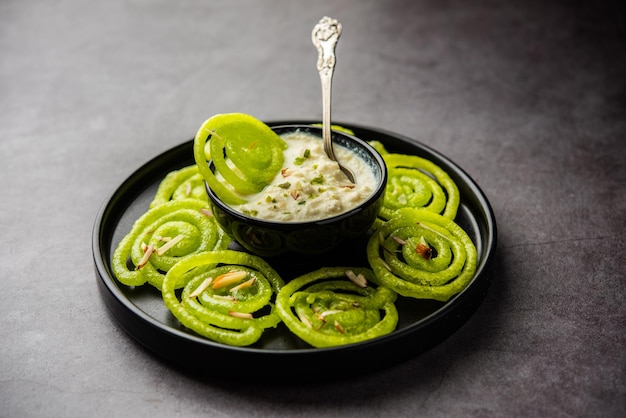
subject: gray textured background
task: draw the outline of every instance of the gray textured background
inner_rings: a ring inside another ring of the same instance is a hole
[[[281,1],[1,0],[0,11],[0,417],[169,416],[487,416],[626,417],[626,288],[623,258],[626,247],[626,40],[625,17],[617,2],[471,1]],[[90,242],[94,219],[106,196],[145,161],[190,138],[203,120],[215,113],[245,112],[267,120],[321,117],[319,80],[314,67],[316,54],[309,37],[312,27],[324,14],[340,19],[344,25],[334,83],[334,117],[338,120],[384,128],[417,139],[453,159],[479,183],[491,201],[498,220],[499,238],[495,281],[479,310],[457,333],[429,351],[395,367],[357,379],[317,385],[272,385],[199,379],[177,371],[135,344],[108,315],[96,286]]]

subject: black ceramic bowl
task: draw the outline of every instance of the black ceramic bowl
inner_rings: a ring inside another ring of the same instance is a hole
[[[365,236],[372,226],[383,203],[384,193],[387,180],[387,170],[384,161],[378,152],[363,140],[341,132],[332,131],[332,139],[335,144],[341,145],[358,154],[372,170],[377,181],[374,192],[365,202],[345,213],[316,221],[296,222],[283,222],[262,220],[245,215],[222,202],[207,185],[207,191],[213,213],[219,223],[229,236],[250,252],[263,257],[269,257],[288,254],[312,255],[326,253],[345,241]],[[322,140],[322,128],[306,125],[283,125],[271,127],[279,135],[298,130],[314,134]]]

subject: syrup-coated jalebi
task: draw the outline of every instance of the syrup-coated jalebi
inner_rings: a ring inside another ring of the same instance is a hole
[[[430,299],[446,301],[466,287],[474,276],[477,264],[477,251],[472,241],[465,231],[452,220],[424,209],[405,208],[396,210],[389,220],[377,229],[368,242],[367,253],[369,264],[382,284],[392,289],[401,295],[421,299]]]
[[[390,217],[393,211],[403,207],[423,208],[451,219],[455,219],[460,201],[460,195],[457,185],[446,172],[433,162],[418,156],[392,153],[388,152],[380,142],[373,141],[369,143],[380,152],[388,168],[388,180],[381,217],[386,218]]]
[[[395,305],[396,293],[383,286],[375,286],[376,280],[371,269],[361,268],[330,267],[320,269],[296,278],[285,285],[278,295],[276,304],[279,315],[289,329],[307,343],[315,347],[327,347],[344,345],[372,339],[392,332],[397,325],[398,313]]]
[[[208,202],[203,176],[199,172],[197,165],[193,165],[169,172],[159,185],[153,200],[150,204],[150,208],[154,207],[172,200],[187,199],[192,198]]]
[[[203,123],[196,134],[194,142],[194,157],[200,172],[216,195],[227,204],[240,204],[245,203],[245,199],[242,195],[260,192],[272,180],[282,167],[284,160],[284,150],[288,145],[268,126],[252,116],[239,113],[215,115]],[[217,172],[224,178],[226,184],[220,182],[210,168],[207,162],[206,141],[209,141],[209,155]]]
[[[112,266],[114,274],[121,283],[130,286],[139,286],[147,282],[161,290],[164,274],[178,261],[188,255],[203,251],[226,248],[230,241],[207,208],[207,203],[197,199],[179,199],[158,205],[150,209],[135,222],[131,230],[120,242],[113,253]]]
[[[214,341],[235,346],[244,346],[252,344],[260,338],[266,328],[275,327],[280,321],[273,304],[274,296],[283,285],[282,279],[264,260],[256,256],[232,250],[223,250],[195,254],[183,259],[169,270],[163,283],[162,295],[166,306],[184,327]],[[174,289],[184,287],[179,300]]]

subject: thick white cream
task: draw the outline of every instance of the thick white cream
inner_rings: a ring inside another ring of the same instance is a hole
[[[335,144],[334,149],[337,159],[354,173],[357,180],[355,184],[351,183],[341,171],[338,164],[327,157],[323,149],[323,143],[320,138],[306,132],[296,131],[281,135],[288,145],[282,170],[264,190],[257,194],[244,196],[249,201],[244,204],[231,206],[236,210],[259,219],[286,222],[297,222],[319,220],[332,217],[346,212],[364,202],[375,191],[376,179],[371,169],[363,159],[346,148]]]

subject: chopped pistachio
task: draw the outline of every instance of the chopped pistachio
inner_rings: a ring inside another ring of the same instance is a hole
[[[309,182],[312,184],[316,184],[320,185],[324,184],[324,176],[322,175],[320,175],[315,177]]]
[[[311,154],[311,153],[310,149],[305,149],[304,153],[303,151],[303,156],[299,157],[296,157],[294,160],[294,164],[299,166],[303,164],[305,160],[309,158]]]

